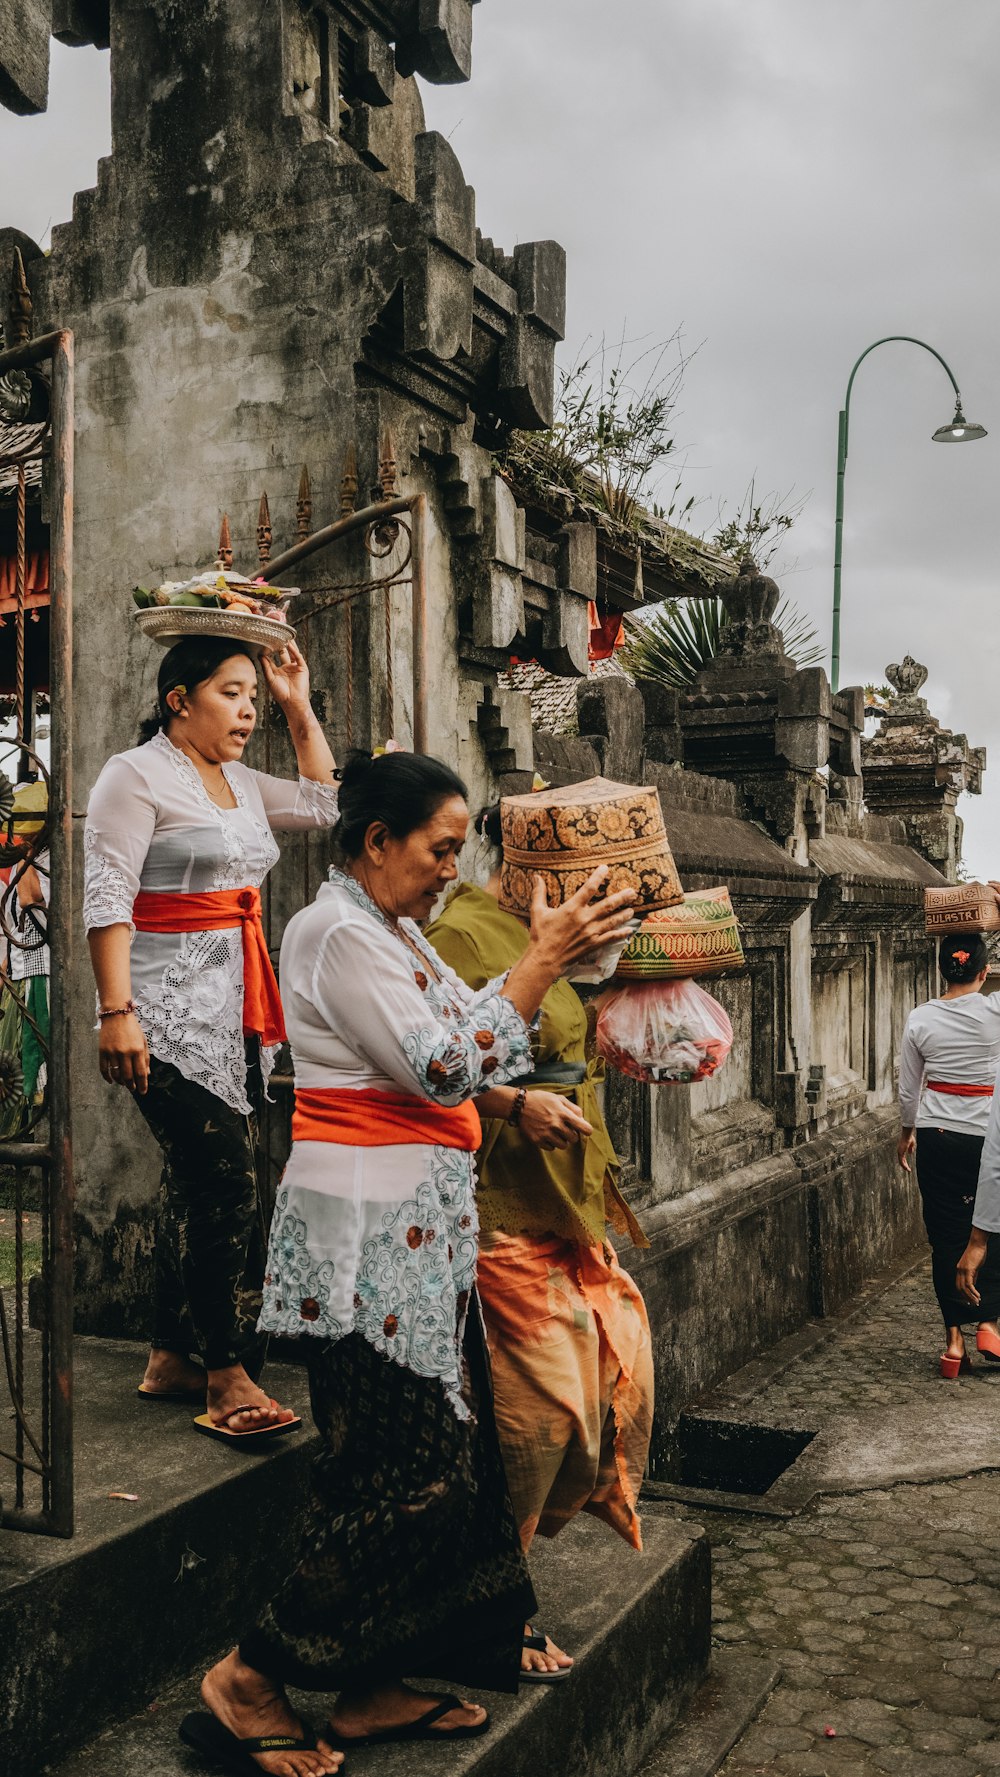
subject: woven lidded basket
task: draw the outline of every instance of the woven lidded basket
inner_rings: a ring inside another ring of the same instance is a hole
[[[597,777],[558,789],[501,799],[503,854],[500,905],[517,916],[530,917],[533,875],[542,875],[550,906],[560,905],[575,892],[600,863],[609,865],[603,893],[612,893],[627,887],[636,890],[635,912],[642,914],[680,902],[683,893],[666,835],[658,792],[654,787],[625,785]]]
[[[737,921],[728,890],[723,886],[687,893],[680,904],[648,915],[625,949],[615,970],[616,978],[630,980],[649,980],[706,977],[746,966]]]
[[[927,886],[924,893],[925,928],[928,935],[938,937],[950,934],[970,934],[982,931],[1000,931],[1000,912],[994,892],[988,885],[978,882],[968,882],[940,888]]]

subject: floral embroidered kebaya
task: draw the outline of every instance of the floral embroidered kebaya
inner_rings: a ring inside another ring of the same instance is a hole
[[[458,1416],[468,1413],[461,1397],[460,1351],[465,1309],[476,1276],[477,1226],[473,1154],[461,1149],[420,1142],[361,1147],[297,1139],[279,1190],[272,1229],[261,1328],[271,1332],[336,1340],[355,1330],[382,1353],[421,1376],[439,1378]],[[465,1101],[486,1083],[506,1083],[531,1070],[530,1031],[502,990],[503,977],[474,994],[432,952],[414,922],[400,921],[403,941],[354,879],[334,869],[312,905],[291,920],[281,950],[282,997],[298,1088],[403,1092],[450,1107]]]

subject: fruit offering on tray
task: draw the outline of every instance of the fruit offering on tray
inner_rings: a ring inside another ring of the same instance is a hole
[[[138,586],[133,591],[134,604],[141,609],[180,607],[225,610],[287,622],[287,601],[295,596],[298,589],[272,586],[260,580],[251,581],[231,571],[213,568],[182,582],[165,582],[153,590]]]

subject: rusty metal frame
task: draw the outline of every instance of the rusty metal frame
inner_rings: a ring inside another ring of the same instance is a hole
[[[411,515],[409,575],[393,575],[390,581],[371,580],[360,583],[356,590],[377,590],[389,584],[402,584],[406,578],[411,585],[412,709],[413,751],[426,752],[428,737],[427,697],[427,593],[426,568],[427,500],[425,493],[385,498],[360,510],[346,512],[336,521],[303,538],[280,555],[262,565],[262,577],[269,582],[294,567],[301,561],[347,536],[361,531],[368,537],[380,526],[405,514]]]
[[[12,1396],[14,1453],[0,1450],[0,1494],[8,1462],[14,1465],[14,1502],[0,1501],[0,1524],[7,1528],[65,1537],[73,1533],[73,1216],[74,1190],[69,1072],[69,994],[72,971],[74,917],[72,887],[72,579],[74,459],[74,349],[72,332],[61,330],[0,352],[0,375],[48,363],[52,367],[48,444],[50,456],[50,621],[51,757],[47,822],[23,861],[47,846],[50,854],[51,886],[48,933],[53,963],[50,978],[50,1034],[45,1112],[47,1139],[0,1141],[0,1164],[14,1167],[18,1205],[24,1171],[39,1171],[42,1182],[42,1277],[38,1309],[40,1361],[38,1400],[28,1400],[24,1383],[24,1287],[15,1287],[13,1340],[4,1314],[0,1314],[3,1369]],[[22,699],[17,742],[28,751]],[[16,1255],[20,1255],[20,1214],[15,1227]],[[40,1115],[28,1125],[42,1128]]]

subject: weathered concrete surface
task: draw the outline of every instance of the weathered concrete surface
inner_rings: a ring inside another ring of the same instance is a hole
[[[707,1540],[697,1527],[651,1516],[645,1554],[636,1556],[594,1520],[579,1521],[552,1544],[540,1543],[531,1560],[540,1606],[539,1619],[577,1658],[573,1679],[557,1687],[524,1687],[516,1698],[488,1698],[495,1725],[487,1737],[462,1744],[419,1747],[419,1769],[430,1777],[529,1777],[529,1773],[573,1772],[575,1777],[606,1777],[608,1770],[634,1771],[678,1716],[704,1676],[708,1657],[710,1582]],[[198,1705],[196,1676],[158,1694],[148,1689],[146,1709],[57,1764],[57,1777],[119,1777],[123,1770],[141,1770],[153,1777],[186,1777],[196,1766],[177,1738],[177,1726],[184,1713]],[[358,1750],[350,1758],[351,1771],[387,1777],[411,1777],[418,1755],[413,1747]],[[332,1700],[324,1696],[295,1694],[296,1705],[319,1725]]]
[[[830,1336],[794,1352],[790,1343],[731,1384],[728,1405],[748,1422],[773,1426],[820,1425],[824,1437],[839,1427],[854,1440],[839,1473],[830,1465],[827,1492],[784,1519],[748,1515],[691,1509],[710,1530],[715,1561],[714,1638],[718,1646],[750,1649],[781,1664],[783,1681],[723,1767],[724,1777],[983,1777],[1000,1768],[1000,1536],[996,1508],[1000,1436],[994,1436],[993,1465],[981,1472],[990,1427],[998,1424],[1000,1373],[973,1359],[974,1375],[952,1385],[935,1374],[942,1331],[926,1263],[865,1297],[858,1313],[843,1315]],[[948,1467],[951,1478],[918,1479]],[[855,1491],[832,1491],[848,1480]]]
[[[28,114],[45,110],[48,98],[49,46],[52,7],[51,0],[0,0],[0,104],[17,113]]]
[[[280,1578],[293,1550],[313,1442],[304,1371],[274,1366],[266,1372],[271,1388],[302,1413],[307,1430],[285,1437],[266,1456],[238,1453],[192,1430],[193,1408],[142,1401],[136,1394],[145,1350],[113,1341],[80,1339],[76,1344],[76,1535],[71,1542],[0,1531],[0,1739],[5,1777],[20,1777],[116,1716],[141,1706],[157,1688],[240,1631]],[[137,1493],[137,1502],[112,1500],[111,1492]]]

